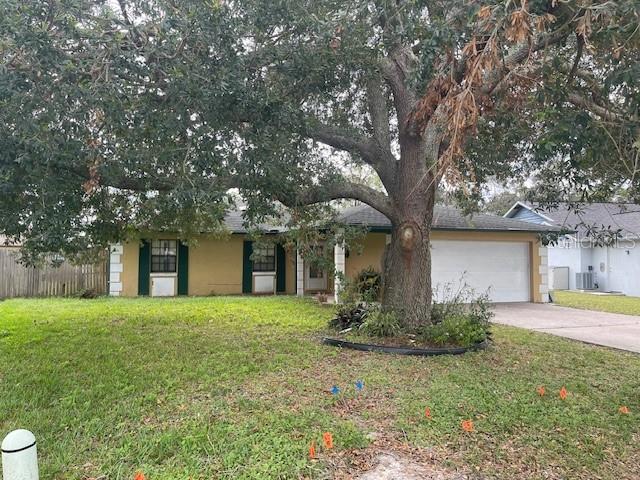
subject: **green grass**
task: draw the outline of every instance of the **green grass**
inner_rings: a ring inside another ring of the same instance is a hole
[[[632,315],[640,315],[640,297],[632,297],[613,295],[597,295],[579,292],[559,291],[552,292],[554,302],[559,305],[568,307],[599,311]]]
[[[189,299],[10,300],[0,303],[0,436],[19,426],[30,429],[37,435],[42,479],[131,479],[138,468],[150,479],[213,479],[326,478],[349,466],[349,458],[377,450],[366,438],[373,431],[384,445],[411,446],[411,451],[428,452],[439,466],[481,472],[501,478],[639,478],[640,356],[618,352],[514,328],[495,327],[495,345],[491,350],[454,357],[416,358],[363,353],[322,346],[318,340],[332,310],[292,298],[217,298]],[[313,463],[306,456],[310,440],[320,443],[323,431],[332,431],[336,448]],[[474,419],[475,433],[463,433],[460,420]],[[357,379],[365,380],[365,392],[356,396],[352,383]],[[564,384],[570,393],[567,401],[558,400],[557,391]],[[346,392],[338,399],[328,392],[334,383]],[[548,395],[540,399],[535,390],[540,383],[547,386]],[[620,415],[617,408],[626,403],[632,414]],[[432,409],[432,421],[423,417],[426,405]]]

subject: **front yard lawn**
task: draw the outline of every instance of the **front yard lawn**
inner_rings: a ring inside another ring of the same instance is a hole
[[[191,299],[10,300],[0,303],[0,436],[17,427],[29,428],[37,435],[42,479],[132,479],[136,470],[143,470],[149,479],[251,479],[329,478],[353,475],[381,449],[394,449],[451,471],[479,472],[494,478],[577,478],[628,479],[640,477],[640,357],[515,328],[496,326],[491,350],[454,357],[414,358],[341,350],[320,345],[318,341],[332,310],[293,298],[259,298],[221,297]],[[323,432],[332,432],[336,448],[327,452],[321,450]],[[319,445],[319,461],[308,460],[308,446],[313,439]],[[474,432],[466,433],[459,426],[464,419],[474,420]],[[564,402],[557,397],[562,385],[570,392]],[[362,378],[365,388],[357,395],[353,383]],[[538,385],[546,385],[547,394],[542,398],[535,392]],[[345,392],[336,397],[329,392],[334,384]],[[630,407],[629,416],[617,412],[621,404]],[[425,408],[430,407],[432,420],[425,419]]]
[[[587,293],[566,291],[556,291],[552,293],[554,303],[563,306],[582,309],[624,314],[633,315],[640,315],[640,297],[630,297],[618,295],[596,295]]]

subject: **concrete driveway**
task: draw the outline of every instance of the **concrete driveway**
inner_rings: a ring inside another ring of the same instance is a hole
[[[634,316],[576,309],[558,306],[551,304],[512,303],[510,304],[496,304],[493,322],[538,331],[591,343],[640,353],[640,316]]]

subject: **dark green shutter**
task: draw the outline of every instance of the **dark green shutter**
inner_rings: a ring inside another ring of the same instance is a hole
[[[143,240],[140,247],[139,252],[138,286],[138,295],[149,295],[150,273],[150,265],[151,249],[150,242],[146,240]]]
[[[252,293],[252,283],[253,263],[251,259],[251,256],[253,252],[253,241],[244,241],[243,246],[243,265],[242,288],[242,293]]]
[[[178,295],[188,295],[188,278],[189,250],[187,245],[179,241],[178,244]]]
[[[285,250],[282,245],[278,244],[276,247],[276,293],[284,293],[286,290],[286,257]]]

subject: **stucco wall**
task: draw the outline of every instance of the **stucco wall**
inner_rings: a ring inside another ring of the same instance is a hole
[[[204,236],[197,237],[189,248],[189,255],[188,294],[196,296],[235,294],[242,294],[243,247],[244,235],[231,235],[223,238],[211,238]],[[122,296],[138,296],[138,268],[140,243],[134,240],[123,244],[122,267]],[[287,251],[285,260],[286,274],[286,293],[295,294],[295,252]],[[176,238],[175,234],[162,234],[161,238]],[[159,237],[156,235],[145,235],[145,238]]]
[[[123,244],[123,252],[122,259],[123,271],[121,277],[123,282],[121,295],[130,297],[138,295],[138,265],[140,245],[139,241],[130,241]]]
[[[386,241],[386,233],[369,233],[361,242],[362,250],[359,254],[355,248],[350,250],[345,261],[345,274],[347,278],[352,278],[362,270],[368,267],[372,267],[380,273],[382,268],[381,263]]]
[[[238,294],[242,294],[242,278],[243,244],[244,236],[238,235],[233,235],[227,238],[216,239],[201,237],[189,248],[189,272],[188,279],[189,295]]]

